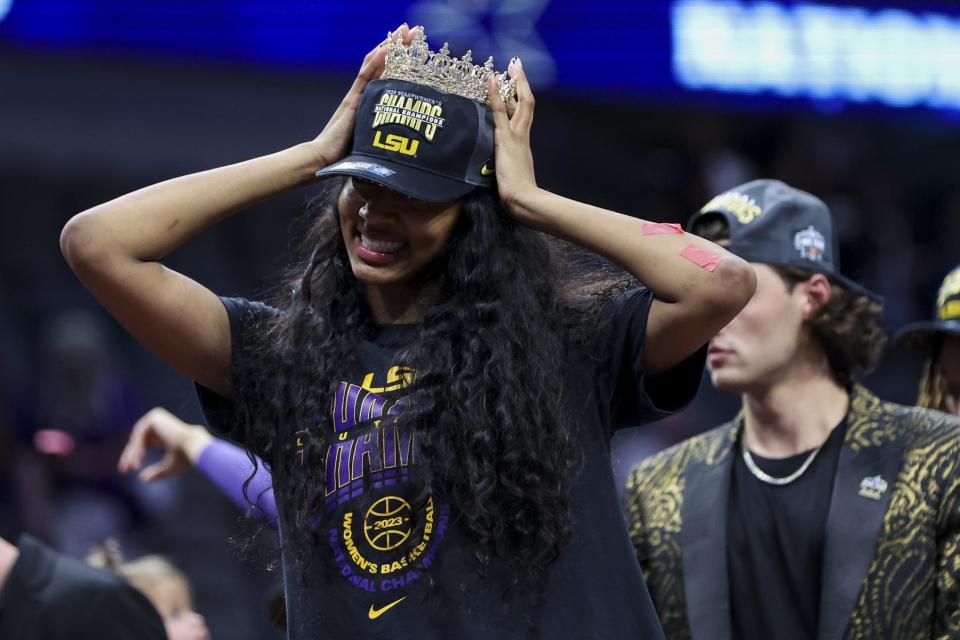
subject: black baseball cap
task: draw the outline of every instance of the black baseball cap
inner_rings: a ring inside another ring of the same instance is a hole
[[[723,218],[729,226],[730,241],[724,248],[749,262],[756,262],[791,268],[797,268],[826,275],[843,285],[882,303],[882,297],[840,273],[838,241],[830,210],[824,202],[811,194],[794,188],[778,180],[763,179],[749,182],[716,196],[688,221],[688,229],[695,234],[711,219]]]
[[[352,151],[348,156],[317,172],[316,176],[349,175],[372,181],[416,199],[431,202],[446,202],[458,199],[479,187],[489,187],[493,184],[494,122],[490,107],[474,100],[409,81],[391,79],[369,82],[363,93],[355,124]]]
[[[925,351],[931,349],[937,337],[943,334],[949,334],[960,335],[960,264],[945,277],[939,290],[937,299],[934,309],[933,320],[908,324],[897,333],[895,341],[899,344],[908,348]]]

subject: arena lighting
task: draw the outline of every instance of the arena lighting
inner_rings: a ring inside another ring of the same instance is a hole
[[[875,101],[895,107],[925,106],[960,110],[960,19],[936,13],[913,13],[899,9],[871,11],[860,8],[801,4],[787,6],[770,2],[749,3],[719,0],[679,0],[672,6],[673,71],[676,81],[687,88],[740,93],[769,92],[778,96],[854,102]]]
[[[0,22],[2,22],[7,16],[12,8],[13,0],[0,0]]]

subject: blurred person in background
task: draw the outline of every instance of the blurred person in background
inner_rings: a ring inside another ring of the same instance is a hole
[[[40,340],[41,360],[36,383],[26,390],[15,421],[20,447],[17,464],[21,496],[27,527],[71,557],[81,557],[94,545],[109,536],[124,540],[133,523],[142,516],[142,509],[128,482],[116,473],[115,462],[125,442],[129,427],[144,410],[128,377],[114,356],[103,320],[92,310],[75,308],[61,311],[42,327]]]
[[[125,474],[140,469],[139,478],[144,483],[176,476],[193,466],[199,471],[238,507],[250,516],[275,521],[276,507],[269,467],[260,460],[251,461],[246,450],[229,442],[213,437],[205,427],[186,423],[165,409],[157,407],[140,418],[134,426],[118,463],[118,470]],[[151,448],[163,449],[162,459],[142,468],[148,452]]]
[[[731,422],[670,448],[635,467],[628,482],[628,521],[634,545],[668,638],[704,640],[834,640],[860,638],[900,640],[960,638],[960,422],[942,413],[884,403],[856,382],[878,362],[886,340],[880,299],[840,273],[831,212],[821,200],[773,179],[746,183],[711,200],[690,222],[691,231],[715,241],[754,265],[758,290],[744,310],[711,340],[707,367],[718,390],[742,395],[742,411]]]
[[[158,555],[148,555],[124,563],[119,544],[114,540],[109,540],[86,557],[88,564],[94,567],[107,570],[117,575],[145,595],[162,617],[168,640],[210,640],[210,634],[203,617],[193,609],[191,586],[185,576],[167,559]]]
[[[25,347],[27,340],[20,330],[17,316],[19,311],[15,296],[7,289],[4,279],[0,276],[0,352],[3,356],[0,366],[0,538],[14,539],[22,531],[44,531],[41,527],[32,526],[25,521],[23,512],[25,505],[21,499],[26,497],[22,481],[29,478],[29,470],[22,459],[27,445],[16,430],[18,410],[17,400],[23,387],[28,387],[31,382],[26,365]]]
[[[928,353],[920,386],[917,405],[924,408],[939,410],[960,417],[960,266],[956,266],[944,279],[938,293],[933,320],[909,324],[898,333],[896,340],[901,346]]]
[[[138,477],[145,483],[177,476],[193,466],[249,517],[256,518],[275,524],[277,516],[275,500],[269,467],[259,460],[252,461],[247,451],[227,441],[213,437],[205,427],[186,423],[165,409],[158,407],[148,412],[135,424],[118,464],[118,469],[122,474],[140,470]],[[271,595],[267,604],[267,617],[274,626],[283,629],[286,625],[284,598],[281,590]],[[143,468],[149,449],[160,448],[163,454],[161,459]]]
[[[60,246],[77,275],[141,342],[203,387],[199,393],[211,426],[257,453],[271,467],[282,535],[288,630],[290,638],[344,637],[445,638],[588,637],[611,640],[662,635],[623,526],[610,466],[609,440],[614,430],[671,414],[687,404],[700,384],[704,343],[743,307],[754,290],[753,272],[741,259],[669,225],[658,225],[556,196],[537,188],[529,142],[534,100],[518,60],[496,81],[467,61],[440,61],[461,70],[458,90],[398,78],[428,55],[421,30],[403,27],[368,55],[353,86],[318,139],[275,154],[154,185],[77,215],[64,229]],[[317,176],[338,176],[315,211],[308,255],[271,305],[223,298],[157,262],[201,230],[256,202],[316,180]],[[581,305],[560,291],[561,272],[545,239],[534,228],[600,254],[626,270],[616,281],[632,283],[629,292],[613,285]],[[608,312],[601,332],[596,324],[601,302]],[[397,75],[376,81],[392,60]]]
[[[162,621],[156,610],[143,594],[116,576],[55,552],[30,535],[22,534],[16,546],[0,537],[0,637],[4,640],[169,640]]]

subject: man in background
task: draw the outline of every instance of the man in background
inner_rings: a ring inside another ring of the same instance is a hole
[[[709,343],[708,368],[715,387],[742,396],[742,410],[732,421],[662,452],[635,467],[627,483],[628,517],[632,539],[668,638],[706,640],[802,640],[960,638],[960,423],[946,414],[884,403],[855,382],[875,367],[885,343],[879,298],[839,273],[836,238],[830,212],[821,200],[774,180],[753,181],[714,198],[691,222],[691,231],[720,244],[754,265],[758,286],[752,301]]]

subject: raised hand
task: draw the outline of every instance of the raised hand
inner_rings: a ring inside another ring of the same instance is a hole
[[[517,81],[515,104],[507,105],[501,100],[494,74],[490,74],[488,81],[488,93],[495,123],[495,164],[497,184],[500,197],[514,215],[518,213],[517,206],[524,196],[537,190],[533,159],[530,144],[530,133],[532,126],[535,102],[533,94],[519,58],[514,58],[508,67],[508,74]]]
[[[410,28],[405,22],[390,34],[387,38],[365,56],[358,74],[351,87],[318,137],[311,143],[314,150],[319,168],[326,167],[347,155],[350,149],[356,116],[361,100],[362,93],[369,82],[377,79],[382,73],[387,50],[386,45],[389,40],[401,39],[407,46],[421,27]]]
[[[138,420],[134,426],[118,463],[118,470],[122,473],[128,473],[140,468],[149,449],[160,448],[165,451],[161,460],[143,469],[139,475],[141,481],[146,482],[178,475],[196,463],[201,453],[212,440],[212,436],[201,426],[187,424],[165,409],[157,407],[153,409]]]

